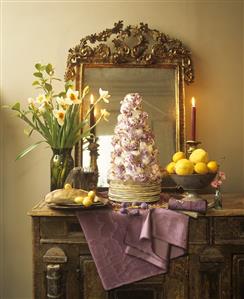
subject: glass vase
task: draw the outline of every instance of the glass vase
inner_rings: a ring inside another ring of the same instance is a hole
[[[50,163],[51,184],[51,188],[50,186],[51,191],[63,188],[67,176],[74,166],[74,162],[73,158],[71,154],[73,148],[55,149],[52,148],[53,154]]]
[[[219,189],[216,189],[214,199],[214,208],[217,209],[222,209],[222,195]]]

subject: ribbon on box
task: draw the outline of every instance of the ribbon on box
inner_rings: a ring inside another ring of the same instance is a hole
[[[103,210],[94,210],[78,212],[76,213],[83,231],[103,285],[104,289],[109,290],[127,284],[159,274],[166,273],[168,269],[169,260],[186,254],[188,231],[188,224],[189,220],[188,216],[172,211],[165,209],[155,209],[142,211],[140,216],[123,215],[108,209]]]

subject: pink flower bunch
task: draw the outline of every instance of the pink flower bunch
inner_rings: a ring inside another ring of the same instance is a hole
[[[224,180],[226,180],[226,176],[224,172],[223,171],[219,171],[216,175],[215,179],[211,182],[211,186],[214,188],[218,189],[223,183]]]

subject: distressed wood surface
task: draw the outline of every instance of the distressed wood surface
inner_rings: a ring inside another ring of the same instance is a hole
[[[209,209],[206,215],[207,216],[240,216],[244,216],[244,194],[224,194],[223,197],[223,209],[221,210]],[[57,216],[70,217],[75,215],[74,211],[70,210],[60,211],[62,210],[55,210],[48,207],[47,208],[47,204],[43,201],[45,200],[43,198],[28,214],[28,215],[33,216]],[[208,200],[208,202],[212,202],[213,200],[213,194],[209,195],[203,195],[202,197]]]
[[[185,299],[240,299],[244,297],[244,195],[225,195],[223,203],[225,209],[218,211],[210,210],[206,216],[201,216],[197,219],[190,218],[189,232],[188,255],[171,261],[168,273],[137,282],[106,292],[103,288],[84,235],[74,213],[70,211],[61,212],[49,209],[43,200],[35,206],[29,214],[32,216],[33,234],[33,299],[55,298],[66,299]],[[211,195],[204,197],[211,200]]]

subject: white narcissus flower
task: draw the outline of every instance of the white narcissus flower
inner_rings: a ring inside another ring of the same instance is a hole
[[[33,98],[29,98],[27,99],[29,106],[29,108],[34,110],[35,108],[36,110],[35,104],[35,100]]]
[[[66,94],[67,98],[64,100],[68,103],[66,104],[80,104],[81,102],[82,101],[78,98],[79,94],[79,91],[76,91],[70,88],[69,88]]]
[[[38,110],[41,114],[45,112],[46,110],[47,103],[45,102],[41,103],[41,104],[38,109]]]
[[[57,118],[58,124],[61,126],[65,125],[64,124],[65,115],[66,111],[62,109],[56,110],[58,109],[54,109],[53,111],[53,115]]]
[[[28,98],[27,100],[30,105],[33,105],[34,103],[34,99],[32,98]]]
[[[62,107],[63,110],[69,109],[68,108],[72,103],[71,104],[69,100],[66,99],[68,98],[64,99],[63,97],[57,97],[56,100],[60,107]]]
[[[44,103],[42,102],[47,102],[47,98],[46,98],[45,94],[39,94],[36,98],[36,102],[40,104]]]
[[[109,103],[109,100],[108,99],[110,98],[110,94],[109,96],[108,91],[102,90],[102,88],[99,88],[99,92],[100,98],[102,98],[105,103]]]
[[[101,114],[105,121],[109,121],[108,116],[109,118],[110,113],[105,109],[101,109]]]

